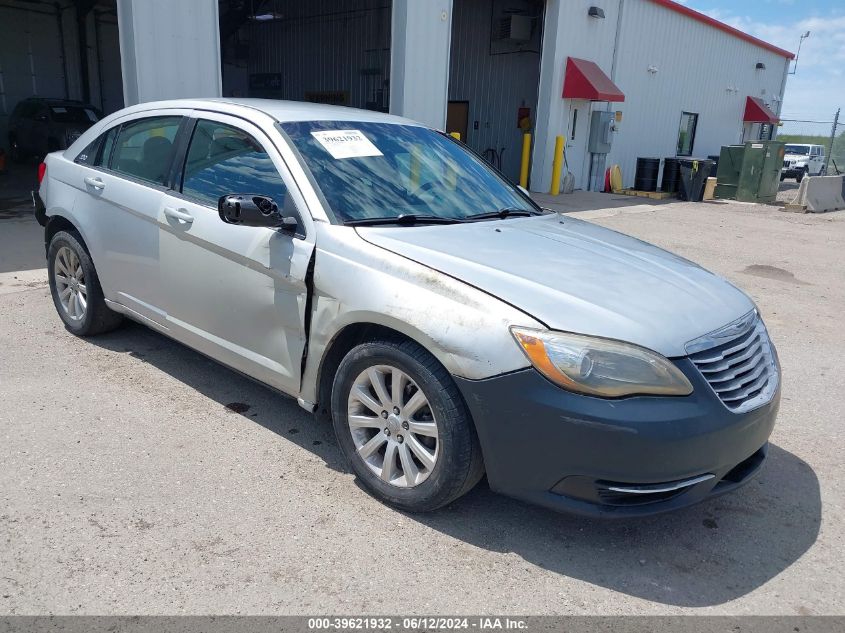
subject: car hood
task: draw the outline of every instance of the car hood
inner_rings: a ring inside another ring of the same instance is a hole
[[[810,158],[808,155],[798,154],[791,154],[787,153],[786,155],[785,153],[784,159],[793,160],[807,160]]]
[[[545,216],[451,225],[408,227],[360,227],[356,230],[364,240],[452,276],[505,301],[553,329],[629,341],[672,357],[685,356],[684,344],[739,318],[754,308],[753,301],[727,281],[689,261],[644,242],[573,217]]]

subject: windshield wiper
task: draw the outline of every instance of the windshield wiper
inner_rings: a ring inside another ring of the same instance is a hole
[[[395,224],[401,225],[432,224],[451,224],[463,222],[461,219],[429,215],[419,215],[407,213],[403,213],[396,216],[389,217],[367,218],[357,219],[345,221],[344,224],[348,226],[371,226]]]
[[[519,217],[541,215],[542,213],[537,211],[525,209],[511,208],[503,208],[496,211],[473,214],[466,217],[465,220],[470,221],[492,219],[504,219],[510,217]]]

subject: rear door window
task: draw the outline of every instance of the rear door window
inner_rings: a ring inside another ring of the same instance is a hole
[[[123,124],[120,128],[111,154],[110,167],[113,171],[157,185],[165,185],[174,154],[174,143],[182,117],[177,115],[139,119]]]
[[[76,163],[92,166],[100,166],[108,164],[110,155],[119,127],[119,125],[102,134],[85,148],[75,159]]]

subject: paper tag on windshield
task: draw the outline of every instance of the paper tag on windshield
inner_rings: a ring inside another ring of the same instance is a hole
[[[312,136],[336,159],[379,156],[383,155],[373,143],[359,130],[334,130],[326,131],[311,132]]]

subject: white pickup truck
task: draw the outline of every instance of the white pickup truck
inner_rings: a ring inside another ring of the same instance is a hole
[[[787,178],[795,178],[799,184],[805,175],[813,176],[824,175],[825,167],[825,149],[824,145],[802,144],[785,144],[785,155],[780,177],[781,181]]]

